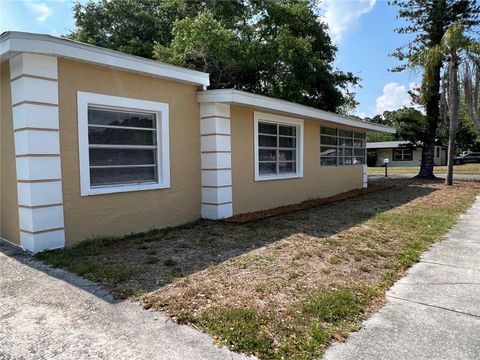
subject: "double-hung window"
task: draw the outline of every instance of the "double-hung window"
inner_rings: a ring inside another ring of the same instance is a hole
[[[265,180],[286,178],[299,177],[303,176],[302,164],[303,142],[303,120],[287,118],[270,114],[255,113],[255,180]]]
[[[323,166],[327,166],[331,165],[336,166],[362,164],[366,164],[366,133],[327,127],[321,127],[321,133],[320,164]]]
[[[110,96],[78,92],[78,109],[81,182],[81,194],[86,195],[155,189],[169,187],[168,115],[168,104]]]
[[[396,148],[398,149],[393,149],[393,160],[396,161],[412,161],[413,159],[413,150],[410,148]]]

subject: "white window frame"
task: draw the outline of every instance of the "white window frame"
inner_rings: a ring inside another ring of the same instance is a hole
[[[304,121],[300,119],[271,114],[259,112],[254,112],[254,172],[255,176],[254,177],[255,181],[275,180],[299,178],[303,178],[303,165]],[[258,123],[261,122],[287,125],[296,127],[296,171],[295,173],[274,175],[260,175],[259,170],[259,164],[258,127]]]
[[[169,143],[169,105],[164,103],[121,97],[77,91],[77,98],[78,133],[79,141],[80,182],[81,196],[149,190],[157,189],[170,188],[170,166]],[[89,150],[88,127],[88,110],[89,106],[124,111],[140,111],[153,113],[156,115],[157,151],[157,181],[144,183],[132,184],[124,184],[100,186],[91,186],[90,181],[90,167]]]

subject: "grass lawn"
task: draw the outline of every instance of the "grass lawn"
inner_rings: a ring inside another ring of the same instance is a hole
[[[475,174],[480,175],[480,164],[467,164],[463,165],[454,165],[454,174]],[[388,167],[388,173],[413,173],[418,174],[419,170],[419,167]],[[368,167],[368,173],[373,174],[379,173],[383,174],[386,170],[382,167]],[[439,174],[446,174],[447,170],[447,166],[436,166],[434,169],[434,173]]]
[[[462,212],[466,211],[480,193],[480,182],[456,182],[454,187],[446,187],[442,181],[426,182],[410,179],[382,181],[394,185],[388,189],[319,207],[242,224],[202,221],[182,227],[127,236],[123,238],[94,239],[71,249],[40,253],[37,257],[55,266],[61,266],[102,284],[119,297],[129,297],[141,301],[145,307],[164,311],[176,321],[188,323],[211,335],[219,342],[234,350],[256,355],[263,359],[317,359],[331,341],[345,339],[349,332],[359,329],[360,321],[382,306],[386,289],[434,242],[440,240]]]

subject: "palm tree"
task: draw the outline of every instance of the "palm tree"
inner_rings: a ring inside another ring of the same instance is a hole
[[[459,75],[463,77],[464,89],[464,94],[469,114],[473,117],[474,122],[478,123],[478,113],[475,108],[475,102],[474,98],[478,98],[478,92],[476,95],[473,90],[478,89],[478,80],[477,75],[480,70],[480,42],[473,40],[464,34],[464,30],[462,24],[454,24],[448,28],[442,40],[441,46],[448,60],[447,67],[444,75],[443,90],[444,96],[442,101],[448,111],[449,123],[449,131],[448,154],[446,185],[453,185],[453,165],[455,154],[455,139],[457,130],[459,109],[460,105],[460,92]],[[472,80],[476,82],[473,85]]]
[[[469,114],[477,125],[480,124],[480,87],[479,83],[480,77],[480,42],[472,39],[465,34],[463,26],[459,23],[455,23],[447,29],[440,44],[420,52],[411,58],[411,66],[422,66],[425,70],[422,86],[428,86],[433,76],[433,68],[446,61],[446,67],[443,74],[441,103],[442,113],[445,119],[449,119],[449,135],[446,185],[453,185],[453,165],[455,154],[455,141],[460,103],[460,83],[463,82],[463,93]]]

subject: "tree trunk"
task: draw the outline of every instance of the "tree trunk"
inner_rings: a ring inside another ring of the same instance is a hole
[[[449,75],[449,88],[448,86],[449,97],[448,101],[449,105],[449,115],[450,119],[449,130],[448,155],[446,185],[453,185],[453,169],[455,153],[455,141],[457,129],[459,108],[459,98],[458,75],[458,59],[456,54],[452,54]]]
[[[426,102],[426,108],[427,126],[423,141],[423,147],[420,171],[416,178],[432,179],[436,178],[433,172],[434,168],[435,143],[436,139],[438,124],[440,117],[440,112],[439,108],[440,100],[440,71],[441,65],[438,65],[433,73],[432,84],[428,87],[425,98]]]

